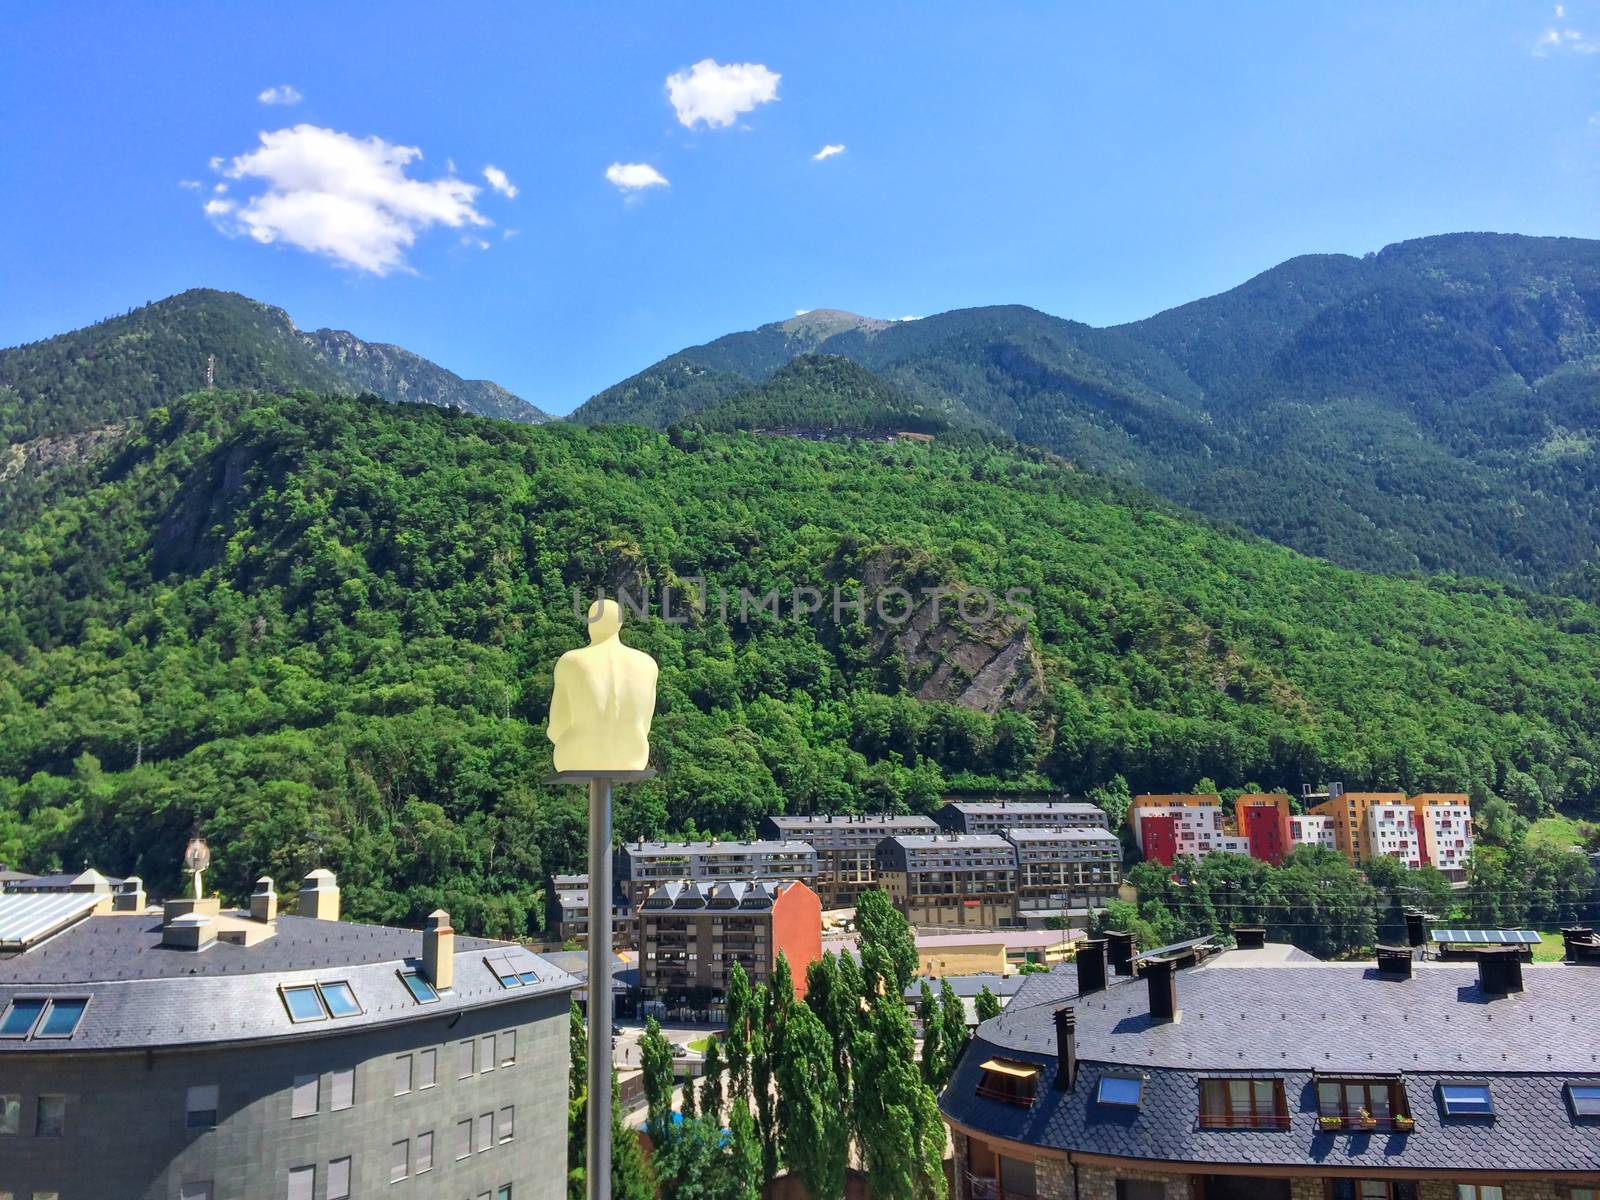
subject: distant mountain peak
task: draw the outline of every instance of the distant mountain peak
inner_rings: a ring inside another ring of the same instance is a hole
[[[771,323],[791,335],[803,335],[821,339],[842,332],[853,330],[874,333],[890,327],[894,322],[882,319],[868,317],[842,310],[826,308],[820,308],[798,313],[790,319]]]

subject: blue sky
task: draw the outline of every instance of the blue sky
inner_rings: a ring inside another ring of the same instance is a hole
[[[0,74],[0,345],[34,340],[196,285],[236,290],[287,309],[303,329],[329,325],[411,348],[467,376],[491,378],[555,413],[680,347],[820,306],[892,318],[1009,301],[1105,325],[1225,289],[1298,252],[1365,252],[1402,238],[1467,229],[1600,237],[1600,0],[1581,3],[1049,4],[971,4],[9,4],[0,13],[8,69]]]

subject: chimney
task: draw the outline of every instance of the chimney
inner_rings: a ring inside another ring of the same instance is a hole
[[[1054,1011],[1057,1046],[1057,1068],[1054,1085],[1056,1091],[1069,1091],[1074,1088],[1078,1066],[1078,1060],[1075,1036],[1075,1009],[1071,1006],[1063,1006]]]
[[[326,868],[317,868],[309,873],[303,881],[300,889],[298,912],[300,916],[319,920],[338,921],[340,913],[340,894],[334,874]]]
[[[1413,910],[1405,911],[1405,918],[1408,944],[1412,947],[1420,947],[1426,944],[1426,914],[1419,910]]]
[[[1079,943],[1076,958],[1079,997],[1105,989],[1107,982],[1106,943],[1105,939],[1088,939]]]
[[[120,912],[143,913],[147,902],[141,877],[131,876],[125,880],[115,895],[113,903],[113,911]]]
[[[1145,959],[1142,968],[1147,981],[1149,998],[1149,1014],[1152,1022],[1168,1022],[1176,1020],[1178,1013],[1175,983],[1175,964],[1172,958]]]
[[[1523,991],[1520,950],[1514,946],[1481,948],[1476,951],[1480,991],[1492,995],[1505,995]]]
[[[162,943],[165,947],[196,951],[203,949],[216,940],[216,926],[211,917],[201,912],[191,912],[171,918],[164,926]]]
[[[1594,939],[1594,931],[1587,927],[1569,927],[1561,930],[1563,940],[1564,960],[1569,963],[1577,961],[1574,945],[1580,943],[1592,943]]]
[[[1260,927],[1234,927],[1233,932],[1237,948],[1242,949],[1260,949],[1265,947],[1265,929]]]
[[[444,909],[437,909],[429,915],[423,934],[423,972],[437,991],[444,991],[453,989],[454,931],[450,924],[449,914]]]
[[[1412,949],[1408,946],[1380,945],[1376,947],[1377,972],[1382,975],[1394,978],[1411,978],[1413,970]]]
[[[255,889],[250,898],[249,909],[251,919],[264,923],[270,923],[275,921],[278,909],[278,900],[273,881],[270,877],[262,877],[257,881]]]
[[[1108,945],[1108,957],[1116,976],[1129,976],[1133,974],[1132,967],[1134,937],[1132,933],[1117,931],[1105,931],[1104,937]]]

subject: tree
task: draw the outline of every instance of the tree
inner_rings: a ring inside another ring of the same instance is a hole
[[[656,1182],[650,1165],[644,1157],[637,1133],[627,1125],[620,1103],[620,1090],[614,1075],[612,1083],[612,1101],[611,1134],[612,1139],[611,1184],[613,1200],[656,1200]]]
[[[729,1165],[732,1186],[727,1200],[762,1200],[764,1181],[763,1153],[758,1132],[747,1101],[743,1097],[733,1100],[730,1118]]]
[[[686,1121],[695,1116],[697,1111],[697,1087],[693,1076],[685,1077],[681,1092],[680,1109],[681,1114]]]
[[[925,979],[921,984],[918,1009],[918,1015],[923,1033],[921,1063],[921,1076],[928,1086],[936,1089],[942,1085],[945,1063],[942,1041],[942,1012],[928,983]]]
[[[819,1018],[805,1005],[797,1005],[789,1016],[785,1039],[786,1054],[777,1063],[780,1121],[784,1158],[802,1183],[809,1200],[838,1200],[843,1194],[847,1138],[845,1115],[835,1076],[831,1038]]]
[[[914,936],[904,915],[899,912],[881,889],[874,888],[863,892],[858,899],[856,920],[862,952],[862,964],[865,993],[876,994],[880,989],[891,990],[897,997],[902,996],[916,974],[919,961]],[[876,977],[868,967],[868,957],[864,951],[870,946],[878,947],[883,953],[883,978]]]
[[[752,998],[751,1077],[755,1103],[757,1128],[762,1152],[762,1182],[764,1186],[771,1183],[778,1171],[778,1147],[779,1137],[774,1096],[775,1062],[771,1049],[771,1025],[773,1018],[773,1004],[770,989],[763,983],[756,988]]]
[[[726,1038],[726,1059],[729,1071],[728,1084],[728,1095],[736,1104],[748,1101],[751,1083],[750,1049],[752,993],[747,975],[741,963],[735,962],[730,972],[726,1004],[729,1025]]]
[[[674,1125],[670,1134],[654,1153],[653,1166],[665,1200],[730,1200],[733,1179],[720,1122],[706,1116],[685,1119]]]
[[[943,1059],[939,1076],[939,1087],[947,1080],[960,1060],[968,1038],[964,1006],[947,979],[941,981],[939,1001],[942,1030],[941,1037]]]
[[[568,1196],[570,1200],[581,1200],[585,1193],[585,1170],[587,1146],[586,1112],[587,1090],[587,1032],[583,1014],[574,998],[570,1002],[569,1023]]]
[[[673,1055],[671,1047],[662,1034],[657,1019],[652,1017],[647,1020],[646,1030],[641,1040],[643,1083],[649,1112],[648,1127],[653,1141],[658,1145],[662,1144],[671,1128],[674,1084]]]
[[[875,1200],[943,1200],[946,1190],[943,1163],[945,1131],[933,1090],[922,1080],[914,1060],[914,1039],[906,1007],[901,996],[880,995],[870,1004],[853,1038],[852,1059],[858,1078],[871,1080],[872,1086],[858,1088],[854,1104],[860,1149],[866,1166],[869,1189]]]
[[[986,984],[980,991],[975,1003],[976,1015],[980,1023],[991,1019],[999,1015],[1002,1010],[999,1000]]]
[[[712,1036],[705,1054],[703,1086],[700,1108],[704,1115],[720,1123],[723,1104],[723,1068],[720,1039]]]

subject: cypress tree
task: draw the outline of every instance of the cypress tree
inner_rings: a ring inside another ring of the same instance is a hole
[[[952,1074],[964,1051],[968,1036],[964,1008],[960,999],[947,979],[941,982],[939,1002],[941,1011],[941,1037],[944,1063],[940,1078],[939,1087]]]
[[[918,1014],[922,1029],[921,1077],[928,1086],[936,1089],[942,1086],[946,1064],[942,1046],[942,1012],[927,981],[921,983]]]

